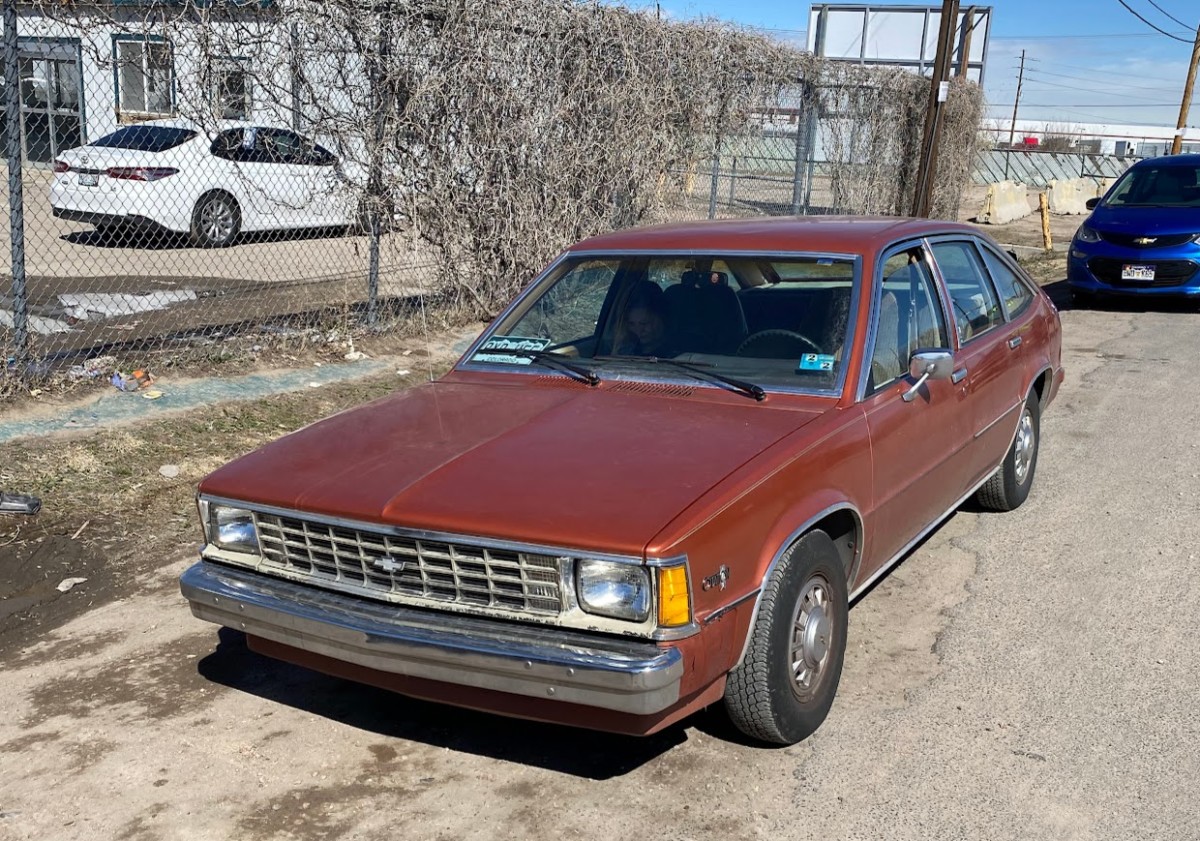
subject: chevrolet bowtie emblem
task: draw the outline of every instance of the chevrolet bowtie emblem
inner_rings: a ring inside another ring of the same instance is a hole
[[[1153,244],[1158,239],[1155,237],[1138,237],[1133,240],[1135,244],[1143,246]]]
[[[384,572],[391,574],[400,573],[404,568],[407,562],[402,560],[398,561],[388,556],[383,557],[372,560],[372,565]]]

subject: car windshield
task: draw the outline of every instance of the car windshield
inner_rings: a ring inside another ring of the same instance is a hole
[[[794,254],[780,255],[606,255],[569,257],[558,264],[541,284],[481,340],[468,361],[484,365],[545,367],[550,354],[587,369],[601,380],[650,378],[701,380],[754,395],[755,387],[825,392],[840,387],[847,353],[847,330],[859,280],[857,258],[847,255]]]
[[[1200,206],[1200,167],[1164,164],[1131,168],[1121,179],[1105,201],[1108,206],[1167,206],[1171,207]]]
[[[118,148],[157,153],[176,147],[194,138],[198,133],[194,130],[178,127],[154,126],[141,125],[122,128],[95,141],[91,145],[99,147]]]

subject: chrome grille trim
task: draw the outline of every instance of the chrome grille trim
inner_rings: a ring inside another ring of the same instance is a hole
[[[564,611],[563,579],[564,559],[549,554],[486,546],[453,540],[405,536],[356,526],[326,523],[306,518],[254,511],[262,556],[261,571],[275,571],[319,585],[339,585],[378,599],[411,603],[450,604],[510,612],[514,615],[557,616]]]

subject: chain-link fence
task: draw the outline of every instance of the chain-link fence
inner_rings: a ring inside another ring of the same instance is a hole
[[[476,316],[489,315],[565,244],[604,229],[656,221],[736,215],[817,212],[906,213],[917,159],[928,84],[910,74],[834,66],[754,35],[715,24],[676,24],[620,9],[527,0],[377,3],[355,0],[188,0],[91,3],[5,0],[3,147],[10,164],[2,226],[11,261],[0,288],[0,349],[10,374],[62,370],[112,348],[158,348],[191,336],[242,331],[285,331],[332,323],[345,330],[379,327],[434,303]],[[979,114],[979,90],[962,82],[952,95],[942,161],[970,160]],[[938,179],[944,207],[952,211],[967,171],[951,162]]]

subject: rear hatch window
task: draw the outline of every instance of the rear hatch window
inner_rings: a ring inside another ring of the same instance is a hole
[[[197,132],[188,128],[156,126],[131,126],[118,130],[90,144],[97,147],[117,148],[156,153],[174,148],[197,136]]]

